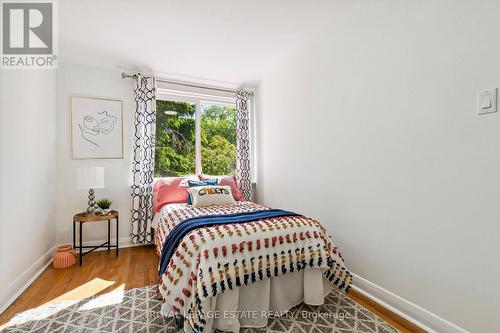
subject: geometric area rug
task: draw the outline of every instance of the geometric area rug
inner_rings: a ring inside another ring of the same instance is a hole
[[[162,316],[160,312],[161,302],[156,299],[156,285],[122,291],[116,291],[75,301],[62,301],[26,311],[16,315],[3,329],[1,333],[23,333],[27,332],[46,333],[66,332],[77,333],[114,332],[140,333],[145,332],[166,332],[170,333],[181,332],[176,328],[175,319]],[[323,305],[315,306],[301,304],[291,309],[286,315],[279,318],[270,319],[267,328],[242,328],[241,333],[281,333],[285,332],[302,333],[399,333],[397,329],[385,322],[369,311],[336,290],[332,291],[326,298]]]

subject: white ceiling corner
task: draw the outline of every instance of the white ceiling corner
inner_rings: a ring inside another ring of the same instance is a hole
[[[86,0],[65,0],[58,2],[59,20],[59,50],[61,62],[108,68],[131,70],[144,70],[163,74],[170,77],[189,78],[193,81],[202,79],[228,86],[256,86],[264,74],[290,53],[307,41],[328,18],[330,1],[309,1],[284,0],[274,1],[240,1],[218,0],[204,1],[156,0],[152,1]]]

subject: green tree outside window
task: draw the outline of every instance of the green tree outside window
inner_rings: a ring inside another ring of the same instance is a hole
[[[155,177],[180,176],[195,173],[195,158],[196,154],[195,133],[195,121],[196,105],[191,103],[157,100],[156,136],[155,159]],[[201,163],[203,173],[213,175],[231,175],[235,173],[236,167],[236,109],[233,107],[209,104],[201,104]]]

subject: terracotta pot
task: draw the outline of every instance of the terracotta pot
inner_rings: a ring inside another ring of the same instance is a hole
[[[53,255],[53,264],[54,268],[64,268],[69,267],[75,264],[77,260],[77,258],[76,251],[73,249],[71,244],[61,244],[63,245],[59,245],[57,250]]]

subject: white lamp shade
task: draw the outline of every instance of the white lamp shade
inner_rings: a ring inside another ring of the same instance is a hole
[[[76,174],[77,186],[78,189],[89,189],[104,188],[104,167],[88,167],[86,168],[80,168],[76,170]]]

